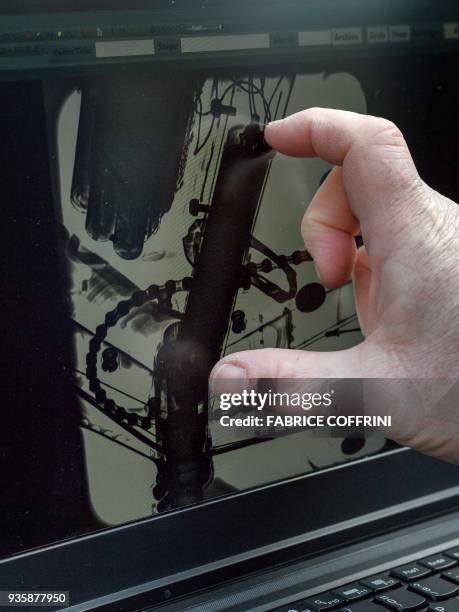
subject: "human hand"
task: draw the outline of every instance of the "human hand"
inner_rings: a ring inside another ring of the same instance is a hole
[[[306,246],[313,257],[322,283],[328,287],[340,287],[352,274],[358,318],[366,340],[351,349],[327,353],[278,349],[264,349],[231,354],[220,361],[211,372],[211,385],[224,378],[246,381],[262,378],[356,378],[459,379],[459,209],[455,203],[432,189],[420,178],[402,134],[395,125],[384,119],[336,110],[312,108],[267,125],[264,138],[277,151],[292,156],[319,157],[335,165],[307,209],[301,227]],[[459,462],[459,406],[451,401],[439,419],[421,409],[407,414],[400,411],[391,435],[396,441],[443,458]],[[354,237],[361,230],[365,246],[357,250]],[[397,405],[389,409],[397,413]]]

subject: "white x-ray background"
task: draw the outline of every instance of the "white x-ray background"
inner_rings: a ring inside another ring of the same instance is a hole
[[[189,200],[199,197],[210,204],[222,146],[230,127],[250,122],[254,109],[246,90],[235,85],[225,101],[236,108],[236,116],[222,115],[217,121],[209,114],[192,118],[183,179],[170,209],[163,217],[159,229],[146,242],[141,256],[134,260],[121,259],[114,251],[111,243],[94,241],[85,231],[85,215],[71,204],[71,189],[82,95],[76,88],[68,95],[59,113],[57,127],[58,202],[67,240],[94,265],[79,262],[66,251],[72,279],[71,298],[75,328],[76,374],[82,388],[89,391],[85,375],[85,360],[91,335],[106,313],[135,289],[192,275],[192,266],[184,254],[183,240],[196,220],[189,212]],[[155,511],[152,489],[156,478],[156,467],[150,459],[113,442],[118,441],[147,455],[152,452],[85,401],[81,399],[85,452],[91,502],[95,512],[102,521],[114,525],[149,516]],[[293,339],[291,346],[316,350],[344,349],[362,341],[361,332],[355,331],[328,338],[323,332],[340,324],[342,331],[357,328],[352,288],[349,284],[340,289],[328,292],[324,304],[311,314],[298,311],[294,299],[280,304],[254,287],[239,291],[235,307],[245,313],[246,329],[240,335],[228,329],[225,352],[272,346],[286,346],[285,321],[281,316],[286,307],[292,315]],[[367,436],[361,449],[351,455],[345,455],[339,438],[319,438],[312,432],[303,432],[288,437],[265,442],[213,457],[215,477],[235,489],[245,489],[304,473],[376,452],[384,446],[384,440],[376,435]],[[273,159],[253,230],[253,236],[278,254],[288,255],[305,248],[300,233],[301,219],[324,174],[331,168],[320,159],[288,158],[279,154]],[[120,350],[120,365],[115,373],[100,372],[100,379],[115,400],[138,414],[144,414],[146,400],[151,392],[153,360],[170,320],[157,322],[145,311],[128,317],[109,332],[108,341]],[[312,106],[331,107],[366,113],[366,100],[361,85],[351,73],[296,74],[293,82],[288,76],[266,77],[262,90],[273,103],[272,118],[278,118]],[[296,266],[298,288],[318,280],[311,261]],[[205,80],[200,97],[201,110],[208,108],[215,93],[215,78],[210,76]],[[275,270],[266,276],[283,287],[287,287],[283,271]],[[176,299],[173,307],[183,311],[187,297],[182,292]],[[218,84],[221,92],[231,86],[232,80],[221,77]],[[259,262],[263,257],[251,248],[248,258]],[[263,122],[264,105],[258,100],[257,112]]]

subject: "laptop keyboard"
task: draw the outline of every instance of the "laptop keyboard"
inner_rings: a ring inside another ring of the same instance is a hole
[[[388,610],[397,611],[459,612],[459,547],[434,555],[418,559],[414,562],[396,567],[392,570],[360,580],[318,595],[277,608],[272,612],[315,612],[334,610],[341,612],[383,612]]]

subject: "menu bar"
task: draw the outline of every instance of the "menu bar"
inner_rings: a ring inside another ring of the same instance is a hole
[[[18,69],[18,63],[7,59],[34,57],[42,59],[43,64],[54,64],[86,61],[146,59],[168,57],[188,57],[233,54],[242,54],[248,51],[266,52],[284,50],[339,48],[373,48],[386,45],[405,46],[438,44],[455,47],[459,42],[458,22],[415,24],[393,24],[290,31],[227,34],[219,21],[200,25],[174,26],[177,31],[175,35],[165,35],[166,26],[135,25],[111,27],[82,28],[78,30],[79,40],[71,39],[77,33],[76,29],[47,32],[0,33],[0,69]],[[36,60],[32,67],[38,65]],[[157,33],[152,35],[153,28]]]

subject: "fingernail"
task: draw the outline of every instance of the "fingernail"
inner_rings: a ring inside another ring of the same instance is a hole
[[[265,124],[264,129],[266,133],[266,130],[270,131],[274,129],[275,131],[281,124],[283,120],[284,119],[280,119],[269,122],[268,124]]]
[[[267,123],[262,126],[263,138],[266,145],[270,147],[266,139],[267,133],[269,137],[270,124],[271,125],[273,124],[271,123]]]
[[[211,393],[219,393],[223,391],[227,391],[228,385],[234,393],[233,387],[237,387],[237,390],[245,388],[248,381],[245,369],[239,366],[232,364],[224,363],[211,373],[210,381],[209,382]]]
[[[231,379],[246,380],[246,375],[245,370],[241,367],[232,364],[228,364],[224,363],[218,367],[216,371],[212,374],[212,379],[218,378],[221,379]]]
[[[284,120],[284,118],[280,118],[282,119],[273,120],[266,124],[266,128],[268,126],[275,126],[281,124]]]

